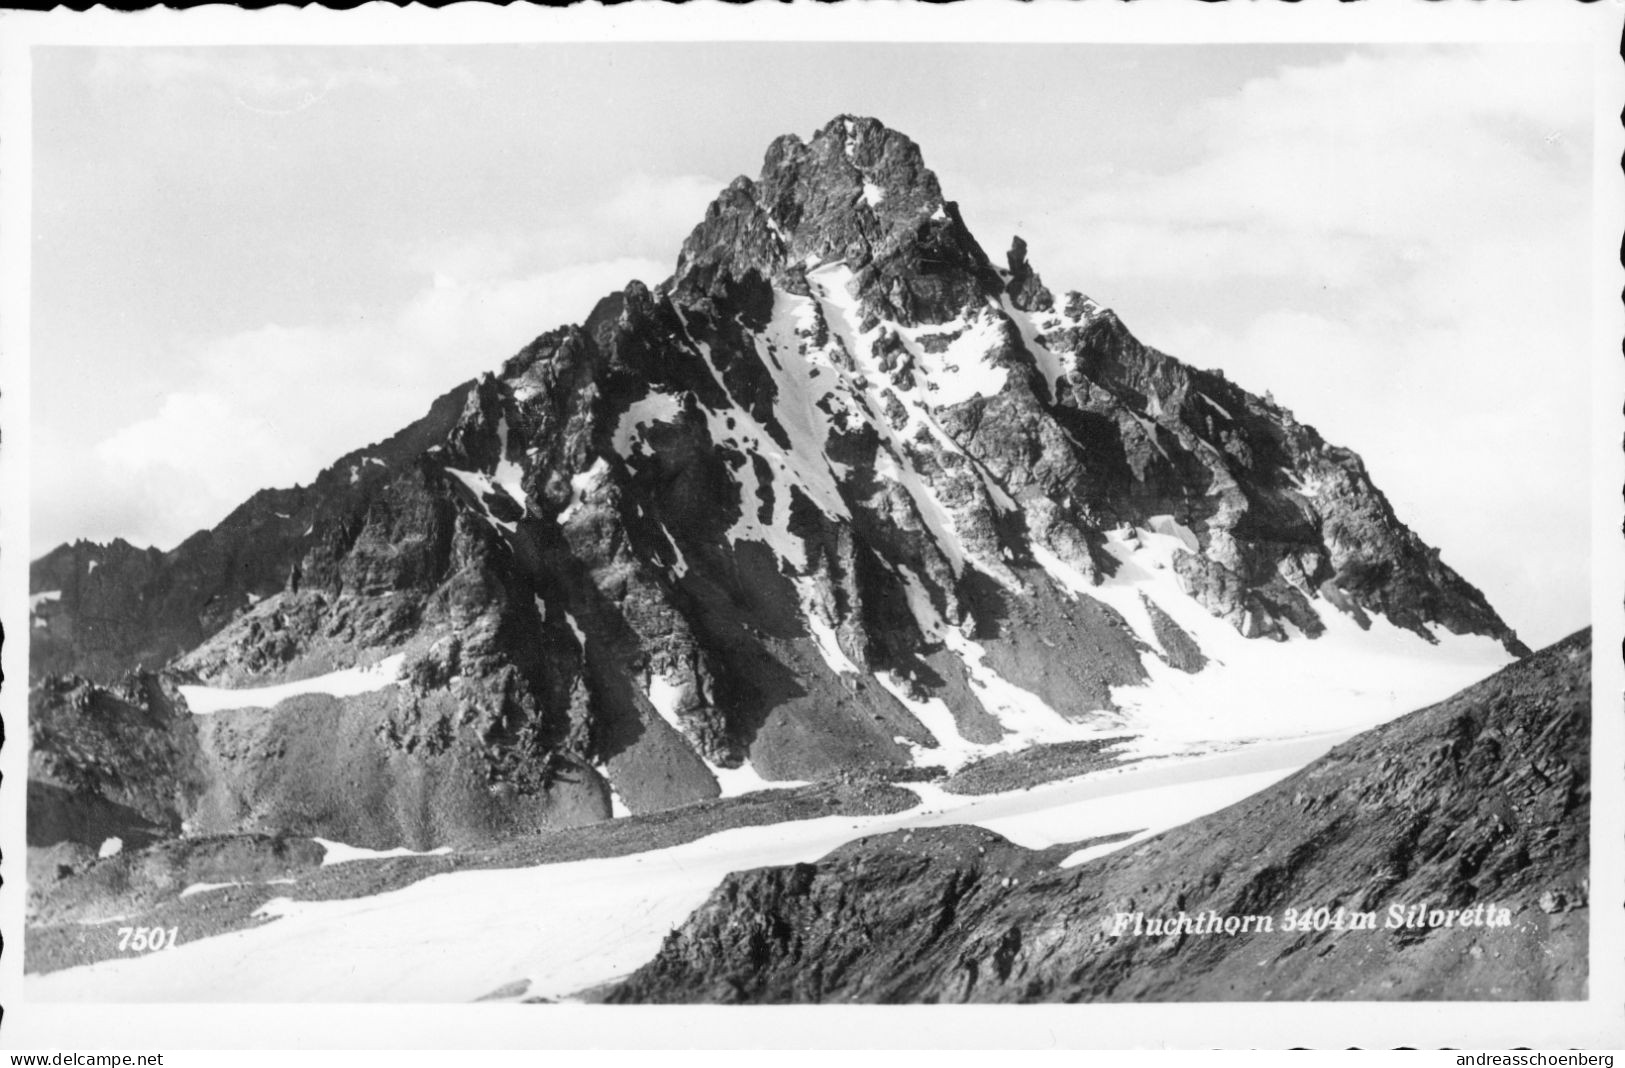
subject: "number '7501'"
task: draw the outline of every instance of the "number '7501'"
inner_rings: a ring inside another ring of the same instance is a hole
[[[178,936],[178,927],[165,928],[159,927],[121,927],[117,929],[119,938],[118,947],[119,952],[153,952],[174,947]]]

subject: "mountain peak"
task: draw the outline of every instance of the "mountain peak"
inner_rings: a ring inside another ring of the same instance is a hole
[[[764,185],[784,184],[786,178],[805,189],[816,183],[830,188],[833,200],[856,189],[870,208],[879,208],[889,197],[894,203],[887,215],[899,214],[900,206],[923,208],[926,216],[942,205],[942,195],[935,174],[926,167],[919,146],[911,139],[874,118],[841,114],[827,123],[807,143],[791,133],[773,141],[764,159],[761,180]]]
[[[917,143],[873,118],[840,115],[804,142],[794,134],[778,137],[768,149],[759,178],[739,177],[720,194],[684,244],[671,289],[693,295],[719,295],[754,277],[794,289],[798,274],[816,266],[843,263],[857,275],[856,294],[868,313],[910,325],[949,322],[968,304],[996,298],[1003,285],[984,251],[963,224],[956,205],[945,200],[935,174],[926,167]]]
[[[339,717],[354,749],[309,754],[437,770],[378,782],[380,804],[353,808],[346,774],[259,811],[271,827],[331,810],[341,822],[300,827],[371,845],[423,847],[525,827],[608,819],[612,796],[636,813],[706,798],[749,782],[829,778],[867,767],[916,774],[1041,742],[1184,730],[1207,742],[1280,730],[1272,716],[1355,723],[1408,691],[1372,696],[1365,676],[1393,644],[1458,646],[1434,666],[1448,674],[1522,650],[1488,602],[1402,524],[1352,453],[1330,446],[1267,400],[1140,344],[1120,321],[1077,293],[1055,301],[1017,238],[995,268],[909,138],[873,119],[840,115],[812,134],[775,139],[759,173],[723,188],[683,246],[675,275],[653,291],[635,283],[605,297],[583,323],[540,335],[493,375],[451,391],[400,434],[342,457],[309,487],[256,498],[170,554],[99,559],[64,552],[35,564],[31,651],[39,672],[177,665],[220,689],[276,686],[353,669],[383,687]],[[1420,673],[1412,697],[1448,693]],[[400,656],[399,677],[371,668]]]

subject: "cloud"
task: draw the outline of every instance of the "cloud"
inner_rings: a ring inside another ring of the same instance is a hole
[[[615,193],[596,213],[597,229],[607,228],[617,239],[617,247],[645,247],[652,242],[675,262],[677,245],[703,217],[705,210],[728,183],[702,175],[685,175],[657,178],[646,175],[636,175],[623,182]],[[671,239],[675,229],[676,240]]]
[[[655,176],[638,173],[625,178],[603,196],[573,212],[567,221],[526,228],[474,234],[464,233],[392,248],[388,255],[396,268],[459,282],[491,278],[521,270],[546,270],[602,258],[609,249],[617,255],[665,262],[667,266],[650,284],[665,278],[675,266],[680,245],[727,182],[700,175]]]
[[[88,76],[93,87],[104,93],[122,93],[134,88],[163,91],[207,86],[255,110],[280,112],[304,107],[338,88],[393,89],[402,82],[401,74],[378,63],[366,62],[367,51],[351,49],[287,49],[248,47],[224,47],[181,49],[136,47],[100,49]]]
[[[1212,281],[1249,275],[1341,286],[1397,265],[1404,255],[1508,225],[1529,229],[1564,213],[1590,182],[1582,158],[1589,135],[1589,82],[1582,66],[1563,69],[1563,52],[1535,48],[1407,49],[1350,55],[1337,63],[1286,69],[1178,117],[1171,130],[1191,144],[1193,163],[1160,172],[1123,171],[1095,181],[1064,210],[1060,222],[1087,250],[1095,271],[1158,277],[1171,271]]]
[[[387,316],[359,316],[345,323],[289,326],[271,325],[206,342],[190,355],[199,375],[187,388],[168,394],[153,413],[108,435],[89,450],[82,465],[67,455],[47,456],[37,479],[47,485],[72,485],[78,494],[72,502],[47,504],[52,514],[72,510],[75,534],[102,537],[117,534],[139,544],[173,545],[194,531],[212,525],[259,488],[306,482],[344,452],[382,439],[423,414],[432,399],[460,382],[497,366],[541,331],[584,318],[599,299],[637,277],[651,284],[665,276],[662,264],[640,259],[613,259],[524,276],[429,283]]]
[[[1289,66],[1168,117],[1155,162],[1141,163],[1102,143],[1066,187],[1021,188],[1027,169],[1003,166],[1009,187],[954,186],[983,237],[1022,231],[1051,288],[1081,287],[1118,310],[1144,340],[1200,366],[1221,366],[1247,389],[1268,390],[1334,441],[1359,449],[1401,513],[1534,641],[1557,636],[1586,612],[1583,465],[1589,346],[1590,66],[1553,47],[1402,48],[1355,49],[1333,61]],[[391,432],[458,379],[493,365],[541,327],[583,315],[593,300],[638,273],[651,283],[669,273],[678,245],[724,182],[696,176],[634,176],[594,199],[510,209],[489,233],[449,221],[443,237],[373,247],[375,277],[407,292],[386,310],[314,323],[284,322],[195,345],[185,353],[200,370],[197,381],[165,381],[164,392],[192,397],[166,419],[167,402],[147,417],[172,429],[184,422],[184,404],[216,399],[248,426],[258,419],[279,441],[276,457],[222,462],[242,491],[199,490],[212,504],[179,504],[120,528],[113,520],[160,496],[162,428],[142,439],[147,465],[75,505],[107,526],[63,525],[71,533],[124,532],[165,543],[218,515],[259,485],[302,479],[343,451]],[[204,84],[299,98],[336,68],[282,64],[213,50],[108,50],[98,67],[108,86]],[[343,53],[359,88],[369,76],[414,77],[421,63],[374,64],[360,51]],[[574,311],[554,316],[545,303],[583,279]],[[202,457],[190,461],[196,487],[215,485]],[[89,464],[82,444],[51,462]],[[636,259],[636,268],[602,267],[610,254]]]
[[[120,425],[87,424],[62,397],[36,420],[35,536],[41,549],[69,537],[111,538],[168,546],[219,519],[257,489],[304,482],[345,452],[385,437],[424,413],[432,399],[458,383],[491,369],[547,328],[583,319],[598,300],[637,278],[652,286],[670,275],[678,246],[724,183],[696,175],[633,175],[574,212],[544,211],[543,219],[565,214],[569,221],[408,241],[385,238],[368,252],[353,250],[377,286],[376,305],[330,311],[319,322],[290,319],[157,348],[145,383],[153,399],[147,411]],[[227,77],[225,72],[157,63],[155,77]]]

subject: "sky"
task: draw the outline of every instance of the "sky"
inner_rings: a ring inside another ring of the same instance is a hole
[[[1587,57],[1564,46],[701,44],[353,47],[43,48],[34,50],[31,555],[78,537],[171,547],[261,487],[308,482],[327,463],[420,417],[430,401],[637,278],[660,282],[710,199],[736,174],[757,174],[768,142],[786,131],[806,137],[838,113],[869,114],[910,135],[995,260],[1019,232],[1050,289],[1077,289],[1112,307],[1144,342],[1273,397],[1333,442],[1357,449],[1403,519],[1478,587],[1532,646],[1558,639],[1589,621],[1591,84]]]

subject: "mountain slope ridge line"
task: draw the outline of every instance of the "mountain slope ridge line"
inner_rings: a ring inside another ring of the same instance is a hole
[[[48,678],[78,672],[155,717],[189,787],[162,804],[138,790],[153,826],[318,835],[370,848],[433,848],[592,822],[704,800],[743,783],[918,774],[1030,744],[1136,734],[1142,751],[1372,723],[1450,691],[1526,650],[1481,595],[1400,522],[1354,452],[1327,444],[1282,408],[1140,344],[1110,310],[1076,292],[1054,298],[1016,240],[1001,268],[981,249],[910,139],[873,119],[840,115],[806,140],[788,134],[769,145],[760,176],[727,185],[683,244],[671,278],[605,296],[583,323],[545,332],[491,373],[451,391],[393,439],[349,454],[306,487],[265,491],[166,555],[76,542],[34,562],[30,589],[62,595],[37,603],[31,637],[37,708],[83,691]],[[181,686],[260,687],[297,682],[399,656],[400,677],[366,694],[317,694],[192,722]],[[87,806],[123,795],[64,750],[42,757],[41,780],[72,787]],[[1327,687],[1322,709],[1282,703],[1294,679]],[[1372,663],[1423,665],[1381,691],[1369,681]],[[156,684],[122,680],[131,669],[165,672]]]

